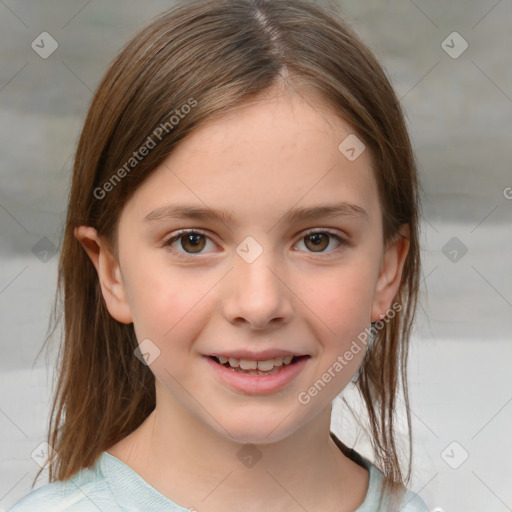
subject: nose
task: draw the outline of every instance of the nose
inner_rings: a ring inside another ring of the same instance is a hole
[[[229,272],[227,285],[224,291],[225,295],[223,299],[223,312],[225,317],[230,323],[239,325],[247,324],[254,330],[263,330],[281,326],[289,322],[293,314],[292,299],[293,294],[282,267],[277,265],[269,251],[265,251],[251,264],[236,254],[233,271]]]

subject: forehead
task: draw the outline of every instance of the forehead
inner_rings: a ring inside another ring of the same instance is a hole
[[[172,154],[142,184],[127,205],[128,214],[143,218],[154,209],[177,202],[233,212],[233,219],[242,222],[254,222],[299,206],[305,207],[344,202],[361,206],[371,217],[379,215],[377,190],[369,151],[365,150],[354,160],[349,160],[339,147],[349,136],[354,138],[354,130],[316,97],[276,92],[262,96],[252,103],[244,105],[205,124],[195,130],[175,148]]]

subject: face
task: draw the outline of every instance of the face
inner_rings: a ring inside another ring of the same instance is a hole
[[[194,131],[142,185],[121,211],[118,229],[118,263],[112,263],[112,273],[105,253],[96,260],[104,297],[111,314],[121,322],[133,322],[139,342],[150,355],[150,367],[157,381],[157,405],[214,430],[222,436],[243,443],[268,443],[284,438],[325,411],[358,370],[366,350],[362,343],[358,352],[350,349],[357,337],[390,306],[396,292],[406,249],[400,240],[384,249],[380,205],[368,149],[352,162],[337,148],[353,130],[319,102],[298,95],[278,94],[266,96]],[[234,365],[242,358],[244,367],[260,363],[263,373],[250,375],[222,366],[220,356],[231,357]],[[315,392],[308,392],[319,378],[322,382]],[[204,215],[198,209],[217,212]]]

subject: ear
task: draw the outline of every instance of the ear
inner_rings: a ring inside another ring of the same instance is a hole
[[[99,236],[94,228],[86,226],[80,226],[74,229],[74,234],[85,250],[95,267],[97,272],[103,296],[108,310],[113,318],[122,323],[131,323],[133,320],[131,309],[128,299],[119,264],[114,256],[109,249],[105,241]]]
[[[399,290],[404,264],[410,247],[409,234],[409,225],[403,225],[395,237],[385,249],[381,267],[377,281],[371,313],[370,321],[375,322],[383,318],[390,307],[394,298]]]

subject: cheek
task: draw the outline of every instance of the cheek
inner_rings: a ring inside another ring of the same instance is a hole
[[[375,283],[374,273],[370,262],[361,262],[348,265],[340,265],[338,269],[331,268],[323,273],[317,273],[313,282],[306,282],[299,296],[304,297],[304,302],[318,318],[318,324],[323,325],[325,332],[335,339],[340,340],[350,340],[369,325],[371,308]]]
[[[175,349],[185,345],[189,340],[194,339],[203,327],[204,319],[209,317],[204,310],[207,303],[207,296],[214,286],[216,280],[210,279],[204,274],[194,273],[189,270],[150,265],[142,266],[132,269],[130,283],[130,300],[132,308],[134,326],[139,342],[143,339],[150,338],[162,351],[166,351],[170,345]]]
[[[317,365],[314,371],[315,375],[312,381],[312,386],[299,396],[299,400],[313,401],[318,407],[327,401],[332,400],[344,389],[359,369],[365,355],[369,338],[370,317],[375,283],[375,269],[370,259],[361,258],[361,262],[340,266],[335,272],[331,269],[322,276],[317,276],[313,287],[310,282],[301,295],[308,298],[304,302],[313,313],[306,313],[321,347]],[[318,395],[323,398],[317,402],[312,399]]]

